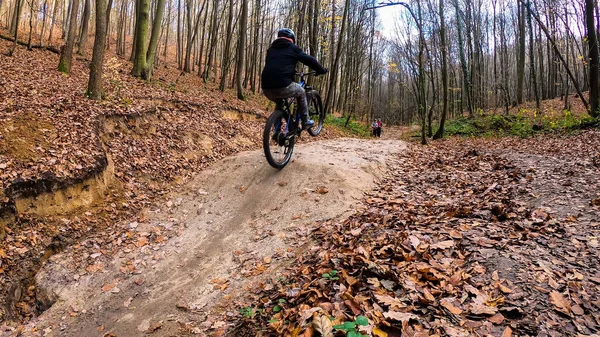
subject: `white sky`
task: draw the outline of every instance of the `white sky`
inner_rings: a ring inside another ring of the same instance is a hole
[[[383,27],[381,31],[384,37],[391,38],[394,34],[394,23],[399,17],[401,12],[406,11],[405,7],[399,6],[391,6],[387,7],[376,9],[377,15],[380,19]]]

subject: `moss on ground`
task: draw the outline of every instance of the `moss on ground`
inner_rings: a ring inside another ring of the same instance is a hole
[[[546,114],[541,115],[521,109],[517,114],[478,114],[472,117],[460,117],[450,121],[446,125],[445,130],[446,136],[452,136],[456,135],[465,136],[486,136],[493,137],[504,136],[531,137],[538,133],[561,132],[567,132],[600,126],[600,121],[589,116],[585,115],[576,115],[567,110],[562,111],[562,113]]]

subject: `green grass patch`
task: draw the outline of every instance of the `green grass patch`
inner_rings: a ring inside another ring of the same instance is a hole
[[[473,117],[460,117],[450,121],[446,124],[445,133],[448,136],[466,136],[470,137],[481,136],[488,136],[492,137],[505,136],[530,137],[538,133],[559,132],[566,132],[600,126],[600,122],[589,116],[577,116],[566,110],[561,113],[553,116],[543,115],[544,116],[535,115],[531,116],[521,112],[517,114],[501,115],[494,114],[488,115],[479,114]]]
[[[347,117],[336,117],[331,114],[328,114],[324,122],[326,125],[333,126],[343,131],[355,136],[364,137],[369,137],[371,132],[370,127],[364,124],[352,117],[349,122],[347,127],[345,126]]]

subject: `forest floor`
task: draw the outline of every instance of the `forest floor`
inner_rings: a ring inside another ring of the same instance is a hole
[[[35,274],[50,256],[92,235],[138,219],[144,211],[165,201],[165,195],[180,189],[200,171],[223,158],[241,151],[259,148],[262,131],[267,114],[265,100],[250,94],[247,102],[239,101],[231,91],[220,93],[213,83],[206,84],[195,74],[184,74],[172,67],[161,66],[156,70],[154,82],[149,83],[130,77],[130,63],[111,54],[107,55],[106,65],[105,96],[102,102],[91,101],[84,96],[88,75],[88,60],[79,56],[75,57],[71,74],[67,76],[57,72],[58,55],[47,51],[18,47],[13,57],[5,56],[12,43],[0,39],[0,182],[0,322],[25,322],[49,306],[40,299],[35,284]],[[131,242],[127,239],[102,246],[104,254],[112,254]],[[336,138],[343,133],[328,127],[321,135],[321,139]],[[300,142],[310,142],[314,139],[305,138]]]
[[[2,55],[10,44],[0,40],[0,177],[4,212],[0,224],[0,336],[319,336],[357,336],[359,332],[372,336],[597,336],[600,332],[600,280],[598,242],[600,227],[600,131],[593,129],[569,133],[539,134],[529,138],[449,138],[424,146],[408,141],[415,127],[384,128],[382,139],[348,139],[330,128],[317,140],[303,138],[291,164],[280,172],[269,167],[258,147],[265,114],[259,103],[244,103],[199,82],[198,77],[160,68],[151,84],[130,78],[126,61],[108,57],[107,99],[100,103],[87,100],[83,94],[87,77],[86,60],[77,60],[69,77],[56,72],[57,54],[19,49],[13,59]]]

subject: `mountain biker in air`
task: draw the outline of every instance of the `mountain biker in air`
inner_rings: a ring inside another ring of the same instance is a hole
[[[303,52],[295,43],[296,38],[294,32],[288,28],[278,30],[277,39],[273,41],[267,52],[265,66],[262,72],[261,78],[263,93],[270,100],[278,104],[281,99],[295,97],[298,103],[298,111],[301,116],[303,129],[307,129],[314,126],[314,121],[309,118],[307,102],[305,90],[297,83],[293,80],[296,72],[296,65],[298,61],[315,70],[317,75],[327,73],[327,69],[322,66],[315,58]]]

